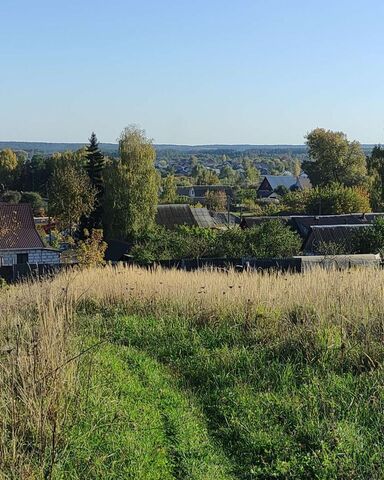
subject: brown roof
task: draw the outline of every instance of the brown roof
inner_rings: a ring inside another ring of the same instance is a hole
[[[0,250],[13,249],[38,249],[45,248],[43,242],[36,229],[33,217],[31,206],[28,204],[16,204],[0,203]]]

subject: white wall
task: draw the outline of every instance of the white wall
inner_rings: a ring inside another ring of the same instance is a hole
[[[60,264],[60,253],[53,251],[40,249],[42,250],[0,250],[0,266],[11,266],[17,264],[17,254],[24,253],[28,253],[28,264]]]

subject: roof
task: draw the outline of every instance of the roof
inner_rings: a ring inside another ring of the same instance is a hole
[[[263,223],[270,221],[277,220],[283,223],[283,224],[287,224],[290,222],[291,218],[290,216],[245,216],[241,218],[243,218],[246,227],[250,228],[257,225],[261,225]]]
[[[28,204],[16,204],[0,203],[0,250],[15,249],[44,249],[45,246],[37,230],[35,225],[31,206]]]
[[[177,191],[178,195],[183,196],[189,196],[191,189],[193,189],[195,197],[201,198],[205,197],[207,192],[212,192],[223,191],[229,196],[233,196],[233,189],[231,186],[221,185],[193,185],[189,186],[181,186],[177,187]]]
[[[264,179],[268,182],[272,190],[276,190],[279,186],[283,186],[289,189],[296,189],[294,188],[303,189],[308,189],[312,187],[311,183],[308,177],[288,175],[265,175],[260,185],[259,189],[262,190]]]
[[[341,225],[358,225],[371,224],[378,218],[384,218],[384,213],[352,213],[350,214],[335,215],[303,216],[292,216],[292,225],[299,233],[303,237],[307,236],[312,226]]]
[[[210,213],[214,220],[217,225],[228,225],[228,212],[222,212],[210,211]],[[229,224],[231,225],[235,225],[240,224],[240,218],[230,213],[229,216]]]
[[[320,245],[326,243],[345,244],[347,247],[355,232],[360,229],[368,227],[370,224],[358,224],[350,225],[340,224],[338,225],[330,225],[312,226],[308,235],[303,245],[303,251],[307,252],[316,253]]]
[[[170,204],[168,205],[159,205],[158,207],[156,219],[157,224],[161,225],[167,228],[172,229],[182,225],[212,228],[216,226],[215,221],[206,208],[194,208],[187,204]]]
[[[264,178],[266,179],[273,190],[274,190],[280,186],[284,186],[288,189],[296,185],[297,181],[297,177],[293,176],[283,175],[266,175]]]

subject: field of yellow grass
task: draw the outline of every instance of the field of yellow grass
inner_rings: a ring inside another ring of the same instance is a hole
[[[231,341],[225,340],[230,347],[255,348],[266,349],[278,358],[283,368],[299,359],[307,365],[322,361],[323,367],[329,361],[338,371],[356,375],[382,371],[384,332],[384,271],[373,269],[338,271],[315,270],[304,274],[272,273],[247,273],[208,271],[151,270],[120,266],[109,266],[85,270],[71,271],[40,281],[28,282],[0,290],[0,478],[65,478],[59,467],[64,461],[62,456],[68,447],[68,432],[74,401],[83,388],[82,362],[108,339],[128,346],[138,341],[139,322],[134,329],[129,318],[153,319],[147,328],[156,330],[160,342],[169,343],[169,354],[163,349],[156,354],[156,343],[152,346],[154,358],[168,364],[173,357],[171,344],[179,342],[167,325],[173,325],[173,329],[181,327],[174,319],[182,319],[188,331],[219,336],[224,329],[231,328]],[[269,478],[260,466],[243,465],[229,447],[227,437],[216,437],[233,465],[227,469],[233,476],[216,478]],[[284,467],[276,467],[275,478],[308,478],[292,462],[290,475],[284,473]],[[344,472],[355,472],[355,478],[365,478],[362,469],[357,464]],[[157,331],[153,321],[162,324],[162,331]],[[183,337],[183,343],[194,342],[194,338]],[[372,392],[373,401],[382,402],[382,392],[377,399]],[[382,386],[382,376],[375,379],[377,385]],[[341,478],[330,475],[317,478]],[[142,345],[150,344],[149,336]],[[149,475],[140,478],[157,478]],[[118,318],[115,324],[110,318]],[[82,478],[74,475],[66,478]]]

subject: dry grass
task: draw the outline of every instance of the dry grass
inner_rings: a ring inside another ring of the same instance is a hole
[[[376,345],[382,341],[384,328],[384,270],[367,269],[341,272],[318,270],[301,275],[293,274],[266,274],[206,271],[188,272],[172,270],[148,270],[121,266],[68,272],[42,282],[25,283],[0,292],[0,473],[14,471],[14,478],[38,478],[43,474],[48,479],[55,459],[55,446],[61,442],[61,431],[64,427],[69,392],[76,386],[76,362],[69,361],[76,353],[73,346],[73,327],[74,311],[79,308],[110,310],[118,305],[130,313],[160,316],[182,316],[197,322],[215,322],[233,319],[251,327],[255,323],[263,322],[266,336],[284,337],[295,332],[306,337],[313,332],[337,330],[344,349],[351,349],[356,342],[364,344],[364,354],[372,365],[381,361],[370,348],[372,338]],[[334,342],[334,335],[330,334],[329,342]]]
[[[90,300],[102,306],[107,307],[119,303],[139,308],[153,306],[154,312],[159,314],[176,312],[190,316],[197,314],[203,309],[217,312],[216,316],[229,313],[238,314],[260,309],[286,311],[298,306],[315,310],[319,316],[328,318],[338,312],[351,321],[369,319],[384,312],[384,271],[375,269],[361,269],[339,272],[319,269],[302,275],[278,273],[274,274],[207,271],[186,272],[178,270],[150,270],[121,266],[97,268],[64,274],[43,283],[24,284],[10,289],[0,297],[1,308],[16,316],[39,302],[45,306],[63,307]]]

